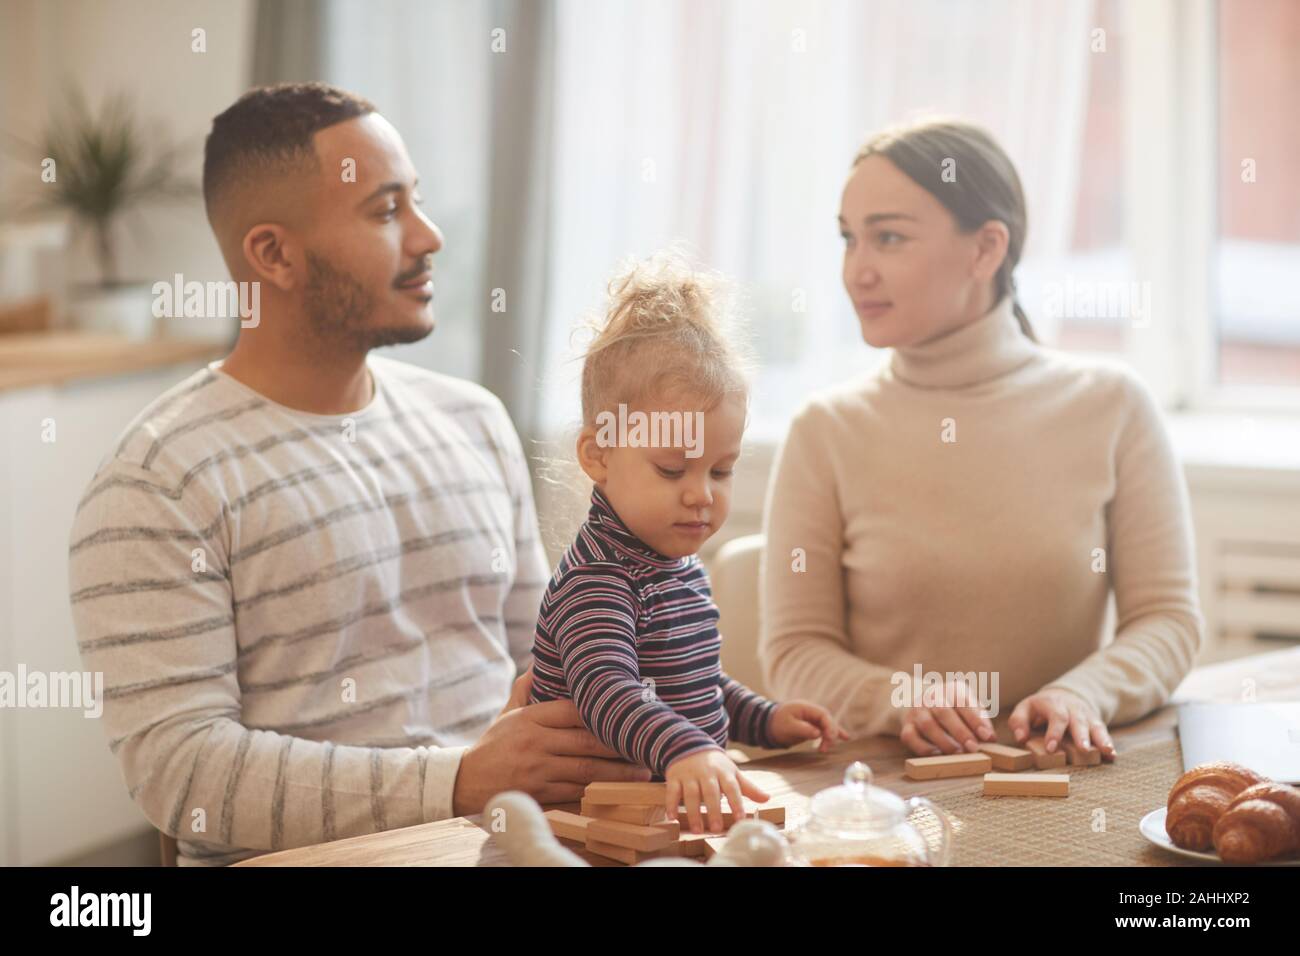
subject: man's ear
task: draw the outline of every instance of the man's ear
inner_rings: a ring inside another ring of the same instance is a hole
[[[579,464],[586,475],[595,483],[601,484],[607,479],[608,471],[606,457],[611,450],[598,442],[596,429],[591,426],[584,426],[576,440],[576,453]]]
[[[1005,223],[998,220],[989,220],[976,231],[976,255],[973,265],[972,277],[979,280],[989,280],[995,276],[1005,260],[1009,243],[1009,231]]]
[[[255,279],[269,283],[283,291],[289,291],[304,281],[305,259],[296,243],[292,241],[285,227],[278,223],[257,223],[244,234],[241,250],[245,261],[253,272]]]

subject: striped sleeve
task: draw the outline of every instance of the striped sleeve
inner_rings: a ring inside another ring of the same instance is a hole
[[[156,829],[193,843],[267,851],[307,845],[449,817],[462,748],[383,748],[339,745],[243,726],[225,506],[215,496],[193,486],[182,496],[161,483],[159,473],[116,459],[97,475],[74,520],[69,555],[71,606],[83,667],[103,674],[103,722],[133,800]]]
[[[771,749],[778,749],[779,745],[770,738],[770,723],[778,704],[752,691],[739,682],[723,673],[719,683],[723,697],[723,705],[728,715],[730,724],[730,737],[740,743]]]
[[[707,749],[722,749],[710,735],[657,698],[652,688],[641,684],[636,644],[637,602],[633,585],[626,571],[616,563],[592,562],[575,569],[553,583],[548,625],[562,664],[567,685],[584,724],[603,743],[628,760],[663,775],[670,764],[684,756]]]

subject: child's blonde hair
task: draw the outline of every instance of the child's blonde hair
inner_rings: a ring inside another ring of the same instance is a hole
[[[747,395],[753,363],[733,312],[731,289],[718,273],[696,270],[681,252],[672,247],[643,260],[626,260],[608,286],[608,299],[604,316],[585,325],[592,338],[585,350],[581,380],[582,424],[592,426],[601,411],[615,411],[621,402],[630,406],[650,400],[676,396],[699,401],[701,411],[710,410],[728,394]]]

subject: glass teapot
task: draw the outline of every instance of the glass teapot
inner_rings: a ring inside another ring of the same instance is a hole
[[[791,845],[791,863],[797,865],[830,866],[853,865],[884,866],[946,866],[949,861],[954,834],[946,814],[925,797],[915,797],[905,800],[892,792],[872,785],[872,772],[865,763],[855,762],[846,769],[843,785],[819,791],[812,799],[810,816],[786,835]],[[925,808],[938,820],[942,828],[937,848],[932,848],[923,835],[907,818],[918,808]]]

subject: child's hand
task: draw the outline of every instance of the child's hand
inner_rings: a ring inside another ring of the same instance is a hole
[[[738,821],[745,816],[742,794],[761,802],[768,801],[769,795],[746,778],[723,750],[711,749],[690,754],[671,763],[664,774],[667,785],[666,810],[669,821],[678,819],[678,805],[685,804],[692,834],[702,833],[700,808],[702,804],[707,808],[710,831],[722,833],[721,797],[725,795],[733,813],[733,820]]]
[[[795,700],[779,704],[773,713],[768,732],[770,737],[781,746],[792,746],[803,741],[821,737],[821,742],[818,749],[822,752],[828,752],[839,741],[848,740],[849,736],[834,720],[827,709],[819,705],[804,701]]]

